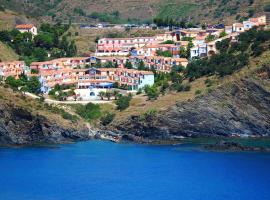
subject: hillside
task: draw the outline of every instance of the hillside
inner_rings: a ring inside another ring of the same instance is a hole
[[[36,23],[36,20],[31,18],[32,19],[28,19],[24,14],[20,14],[20,13],[9,10],[1,11],[0,9],[0,30],[9,30],[14,28],[16,24],[22,23],[33,22],[31,23]]]
[[[221,79],[210,89],[203,85],[201,78],[192,83],[192,87],[200,84],[200,89],[204,91],[202,95],[196,96],[189,92],[186,94],[182,94],[182,99],[178,94],[178,99],[170,101],[163,102],[163,96],[154,102],[150,101],[136,103],[134,101],[129,109],[117,117],[115,121],[110,126],[109,130],[113,130],[118,133],[124,139],[133,140],[137,142],[162,141],[179,139],[183,136],[195,137],[208,136],[230,136],[233,134],[263,136],[270,135],[270,125],[269,121],[270,115],[270,52],[268,51],[258,58],[252,59],[249,65],[233,75]],[[128,117],[127,112],[130,112]]]
[[[45,104],[41,101],[32,99],[27,97],[21,93],[13,91],[0,85],[0,145],[24,145],[33,144],[54,143],[73,142],[71,141],[90,139],[91,137],[90,131],[85,123],[78,118],[70,118],[71,115],[62,109]]]
[[[11,61],[18,60],[19,56],[9,47],[1,42],[0,43],[0,61]]]
[[[181,20],[184,19],[188,20],[189,19],[194,22],[200,22],[204,21],[213,22],[226,22],[243,17],[251,16],[255,13],[260,15],[263,11],[265,5],[269,4],[269,0],[229,0],[189,0],[150,0],[146,2],[143,0],[98,0],[82,0],[78,1],[64,0],[55,0],[51,1],[43,0],[29,0],[25,1],[17,0],[0,0],[3,9],[10,9],[17,12],[22,13],[33,18],[37,18],[40,20],[48,20],[68,22],[70,19],[75,22],[95,21],[96,18],[108,20],[114,22],[123,22],[129,20],[140,22],[146,21],[150,21],[155,17],[165,18],[167,17]],[[95,11],[99,14],[92,15]]]

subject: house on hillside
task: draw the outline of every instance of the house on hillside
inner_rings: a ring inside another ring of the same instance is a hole
[[[261,16],[256,18],[250,18],[249,21],[254,23],[258,25],[256,26],[266,26],[267,22],[266,15]]]
[[[191,58],[202,57],[206,57],[207,55],[207,46],[204,42],[204,44],[199,44],[195,46],[190,49],[190,58],[193,59]]]
[[[244,26],[242,23],[234,23],[232,29],[233,33],[234,32],[240,33],[245,31]]]
[[[38,34],[37,31],[37,27],[36,27],[32,24],[18,24],[20,25],[16,25],[16,29],[20,31],[21,33],[25,33],[26,32],[30,33],[34,36]]]
[[[140,56],[155,56],[158,50],[161,51],[169,51],[173,56],[174,57],[178,56],[180,48],[180,46],[177,46],[173,44],[149,44],[137,50],[137,55]]]

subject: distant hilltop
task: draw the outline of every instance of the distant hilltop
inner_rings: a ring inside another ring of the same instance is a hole
[[[245,20],[246,18],[255,17],[255,13],[261,15],[270,12],[270,2],[266,0],[231,0],[227,1],[221,0],[199,0],[201,1],[192,0],[188,1],[184,0],[153,0],[149,1],[141,0],[132,1],[128,0],[114,0],[106,1],[84,0],[77,1],[65,0],[50,1],[44,0],[35,1],[35,0],[22,1],[14,0],[0,0],[0,10],[12,10],[19,13],[24,14],[29,17],[44,21],[61,22],[100,22],[121,23],[142,23],[151,22],[155,19],[183,20],[195,23],[201,22],[222,23],[231,23],[235,20]]]

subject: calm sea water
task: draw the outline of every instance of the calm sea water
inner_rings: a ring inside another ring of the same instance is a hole
[[[108,142],[91,141],[87,142],[59,146],[59,148],[20,148],[14,149],[0,148],[0,200],[7,200],[117,200],[205,200],[258,200],[270,200],[270,153],[226,153],[201,151],[187,146],[150,146],[127,144],[116,144]]]

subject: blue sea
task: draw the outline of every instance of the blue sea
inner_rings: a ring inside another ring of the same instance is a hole
[[[161,146],[126,144],[118,144],[101,141],[91,141],[72,144],[62,145],[54,147],[0,148],[0,200],[7,200],[270,200],[270,153],[224,152],[213,152],[203,151],[193,145]]]

